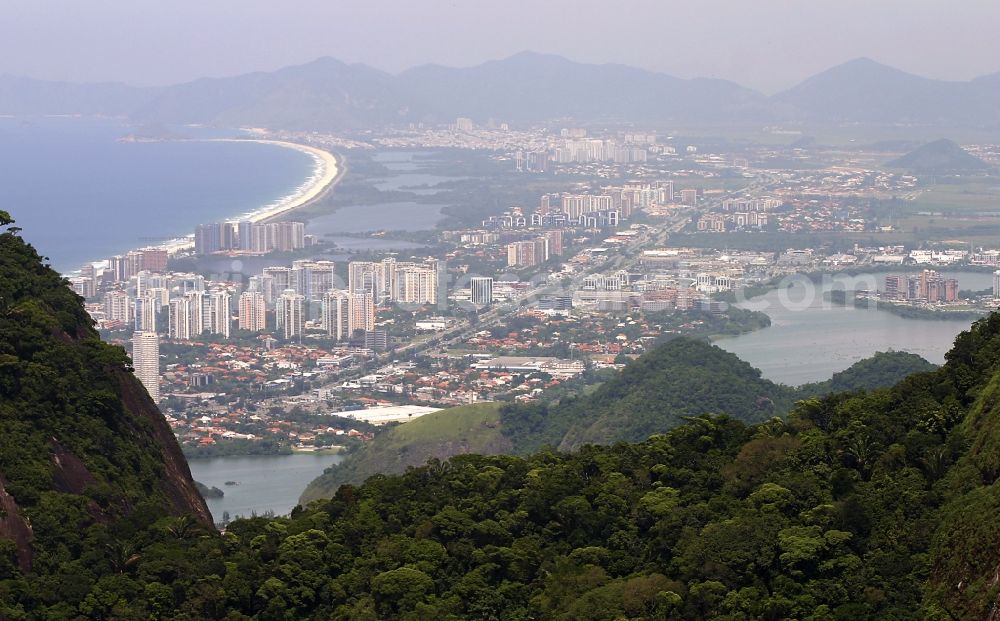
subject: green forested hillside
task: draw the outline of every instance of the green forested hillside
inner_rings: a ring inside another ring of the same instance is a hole
[[[168,516],[179,507],[170,491],[190,484],[171,477],[170,448],[154,441],[156,418],[138,414],[120,386],[134,386],[120,353],[93,340],[76,299],[24,244],[8,234],[0,236],[0,475],[0,619],[106,620],[481,619],[529,620],[844,619],[987,619],[1000,607],[1000,530],[1000,314],[991,315],[960,335],[943,368],[909,377],[892,388],[807,399],[789,413],[751,426],[730,417],[701,415],[642,442],[584,446],[571,454],[545,449],[527,457],[467,455],[340,488],[332,499],[317,501],[286,518],[237,520],[221,536],[189,519]],[[25,542],[34,558],[24,563]]]
[[[726,414],[744,422],[756,422],[787,413],[797,400],[843,391],[867,390],[893,385],[910,374],[936,368],[918,356],[902,352],[879,353],[837,374],[829,381],[792,388],[761,379],[760,372],[734,355],[704,342],[681,338],[669,341],[626,367],[622,372],[595,388],[567,397],[563,394],[557,403],[511,404],[481,404],[449,409],[381,434],[310,483],[302,497],[303,502],[330,497],[344,483],[360,484],[375,474],[400,474],[408,467],[423,465],[429,458],[446,459],[463,453],[498,454],[529,454],[547,446],[570,451],[585,443],[606,444],[622,441],[638,441],[681,425],[687,417],[708,414]]]
[[[617,377],[605,383],[590,395],[566,400],[551,406],[513,406],[505,409],[502,418],[504,432],[522,453],[532,452],[547,444],[567,451],[588,443],[610,443],[616,441],[641,441],[654,433],[668,430],[683,422],[685,417],[711,413],[725,413],[744,422],[758,422],[788,411],[792,403],[791,394],[787,389],[761,377],[760,372],[734,355],[715,346],[694,339],[679,338],[667,342],[629,364]]]
[[[78,298],[65,284],[10,227],[10,216],[0,211],[0,225],[10,229],[0,234],[0,581],[27,569],[47,578],[36,583],[36,594],[54,604],[63,596],[61,580],[69,591],[89,590],[102,567],[122,561],[117,538],[136,534],[160,519],[178,515],[211,529],[211,517],[190,478],[190,474],[173,434],[140,383],[130,374],[130,362],[122,349],[101,342]]]
[[[796,401],[837,391],[849,392],[890,386],[912,373],[931,370],[935,367],[918,356],[902,352],[887,352],[859,362],[825,382],[792,388],[763,379],[759,371],[733,354],[701,341],[679,338],[664,344],[628,365],[617,377],[603,384],[591,394],[549,405],[515,405],[505,407],[502,415],[503,430],[519,453],[528,453],[549,445],[564,450],[571,450],[587,443],[607,444],[620,441],[640,441],[655,433],[667,431],[684,422],[688,417],[706,414],[725,414],[746,423],[760,422],[774,416],[788,413]]]
[[[422,466],[430,460],[470,453],[490,455],[512,452],[511,442],[500,432],[500,403],[482,403],[456,407],[425,415],[412,421],[395,427],[378,435],[376,441],[371,442],[347,456],[343,462],[330,468],[309,484],[299,502],[306,503],[321,498],[331,498],[342,483],[360,483],[376,474],[400,474],[410,467]]]
[[[839,392],[867,391],[891,386],[910,375],[933,370],[936,367],[918,355],[899,351],[877,352],[872,357],[859,361],[843,371],[834,374],[830,380],[802,385],[796,389],[796,399]]]

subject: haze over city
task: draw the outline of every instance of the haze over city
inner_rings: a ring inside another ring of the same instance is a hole
[[[603,0],[288,0],[0,0],[0,621],[110,620],[341,621],[883,621],[997,619],[1000,608],[1000,40],[1000,3],[915,0]]]
[[[121,81],[136,85],[166,85],[208,76],[219,77],[304,63],[326,55],[395,73],[425,62],[464,67],[528,50],[561,55],[580,62],[625,64],[682,77],[724,78],[769,94],[787,88],[814,73],[857,57],[868,57],[919,75],[941,79],[964,80],[1000,70],[1000,40],[994,34],[1000,19],[1000,4],[986,2],[823,0],[818,1],[758,0],[753,2],[632,0],[620,3],[573,0],[482,2],[376,0],[368,2],[234,0],[173,2],[98,0],[77,3],[6,0],[0,22],[0,73],[63,81]]]

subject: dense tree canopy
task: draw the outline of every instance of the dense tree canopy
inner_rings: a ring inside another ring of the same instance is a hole
[[[22,243],[0,234],[0,476],[0,619],[286,620],[291,619],[569,619],[985,619],[999,604],[995,577],[1000,560],[996,523],[1000,517],[1000,315],[990,316],[959,337],[943,368],[911,376],[892,388],[802,400],[784,419],[763,408],[755,425],[724,415],[692,414],[680,426],[635,444],[583,445],[571,454],[545,449],[528,456],[463,456],[340,488],[334,497],[295,510],[288,518],[236,520],[220,535],[186,514],[172,516],[161,502],[166,465],[123,402],[114,379],[127,363],[122,353],[92,341],[79,303]],[[13,518],[29,515],[34,563],[23,564]],[[631,395],[627,381],[593,406],[613,411],[617,402],[654,411]],[[62,480],[57,464],[81,461],[93,479]],[[745,374],[742,386],[760,386],[758,378]]]

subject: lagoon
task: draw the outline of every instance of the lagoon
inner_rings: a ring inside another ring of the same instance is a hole
[[[789,290],[775,290],[737,305],[764,312],[771,318],[772,326],[748,334],[720,339],[715,344],[733,353],[762,371],[763,376],[774,381],[792,385],[824,380],[855,363],[880,351],[895,350],[915,353],[936,364],[941,364],[956,335],[970,326],[971,320],[947,320],[905,319],[889,312],[836,305],[826,301],[823,295],[834,288],[871,288],[872,276],[841,276],[808,293],[803,278]],[[991,275],[979,272],[943,272],[944,277],[957,277],[963,289],[982,289],[989,286]],[[877,274],[875,280],[880,287],[883,274]]]
[[[299,497],[309,482],[322,473],[324,469],[342,460],[343,456],[328,452],[307,452],[288,455],[260,456],[235,456],[204,459],[193,459],[188,462],[194,479],[210,487],[217,487],[225,493],[224,497],[207,499],[207,504],[216,522],[221,522],[227,510],[232,520],[239,516],[260,515],[271,510],[277,515],[286,515],[297,505]],[[233,481],[239,485],[224,485],[228,481]]]

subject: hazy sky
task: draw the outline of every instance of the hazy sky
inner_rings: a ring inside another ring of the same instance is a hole
[[[623,63],[684,77],[705,76],[726,78],[771,93],[825,68],[862,55],[915,73],[943,79],[966,79],[1000,70],[1000,2],[987,0],[497,0],[0,0],[0,73],[74,81],[118,80],[136,84],[165,84],[197,78],[273,69],[327,55],[393,72],[427,62],[463,67],[526,50],[555,53],[580,61]]]

